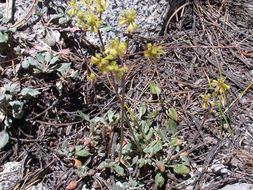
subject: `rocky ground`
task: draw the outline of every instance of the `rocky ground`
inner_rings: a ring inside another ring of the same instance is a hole
[[[131,37],[132,50],[127,56],[126,100],[128,108],[127,114],[130,121],[124,123],[124,137],[123,160],[118,162],[120,138],[119,122],[120,107],[109,77],[102,76],[94,66],[90,64],[90,57],[99,51],[98,36],[80,30],[74,25],[74,21],[66,16],[67,4],[64,0],[52,1],[42,1],[32,0],[24,2],[20,0],[16,2],[14,10],[8,4],[12,1],[0,1],[0,10],[12,9],[14,16],[12,22],[6,23],[1,16],[0,39],[4,39],[2,33],[8,33],[8,40],[0,43],[0,54],[1,86],[6,88],[1,88],[1,128],[0,140],[8,133],[9,143],[0,150],[0,189],[169,189],[210,190],[223,189],[250,189],[253,182],[252,164],[253,158],[252,148],[253,138],[253,36],[252,1],[215,0],[211,1],[180,1],[180,5],[172,6],[172,1],[109,1],[109,6],[103,17],[102,33],[105,43],[116,35],[125,39],[122,29],[114,28],[121,9],[135,8],[138,14],[137,21],[139,28]],[[204,109],[201,95],[211,91],[207,79],[217,79],[221,74],[230,87],[226,94],[227,101],[221,111],[216,107],[210,110]],[[148,42],[162,45],[165,53],[159,59],[156,64],[151,64],[142,56]],[[53,56],[40,67],[33,66],[38,55],[44,56],[46,51]],[[131,125],[135,126],[134,133],[139,138],[138,142],[143,150],[139,151],[131,131]],[[96,81],[91,82],[87,80],[87,76],[93,70],[97,76]],[[153,93],[149,86],[152,82],[158,85],[159,94]],[[11,94],[10,101],[6,103],[2,97]],[[24,96],[22,89],[31,89]],[[12,92],[6,90],[7,86],[14,88]],[[57,56],[55,63],[48,64]],[[176,109],[176,114],[170,114]],[[180,164],[179,170],[175,169]]]

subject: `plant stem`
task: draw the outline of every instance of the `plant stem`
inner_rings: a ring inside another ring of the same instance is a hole
[[[125,109],[125,75],[124,73],[121,79],[121,89],[122,87],[121,96],[120,104],[121,110],[121,114],[120,131],[120,146],[119,157],[119,161],[121,161],[122,155],[123,146],[124,134],[124,125]]]
[[[119,161],[121,161],[122,155],[123,146],[124,134],[124,126],[125,110],[125,85],[126,81],[125,80],[126,74],[124,73],[121,79],[121,98],[120,102],[121,110],[121,114],[120,131],[120,146],[119,157]],[[121,59],[119,59],[119,60],[124,67],[126,66],[126,60],[128,52],[130,37],[130,33],[128,33],[127,38],[127,43],[126,52],[122,63]]]
[[[98,33],[100,41],[102,47],[102,51],[106,50],[105,49],[105,46],[103,40],[102,35],[100,30],[98,30]]]

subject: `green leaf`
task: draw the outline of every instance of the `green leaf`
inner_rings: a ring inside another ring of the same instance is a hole
[[[149,86],[150,87],[150,91],[151,93],[157,95],[158,97],[161,93],[161,89],[158,85],[153,82],[151,82]]]
[[[150,122],[145,120],[141,120],[141,127],[145,135],[146,134],[149,132],[149,131],[151,127],[151,123]]]
[[[172,120],[174,119],[169,119],[166,124],[166,127],[169,133],[171,134],[175,134],[177,131],[177,125],[176,121]]]
[[[0,32],[0,43],[6,43],[8,40],[8,35],[9,34],[5,33]]]
[[[164,127],[159,127],[161,128],[157,128],[156,131],[159,136],[162,140],[163,141],[168,141],[168,133],[166,128]]]
[[[124,174],[124,169],[120,166],[117,164],[113,164],[112,169],[113,167],[113,169],[118,175],[123,176]]]
[[[155,182],[156,186],[161,187],[164,185],[165,181],[165,180],[161,174],[159,173],[157,174],[156,174],[155,178]]]
[[[119,184],[113,184],[110,188],[110,190],[125,190],[125,188],[120,186]]]
[[[157,142],[153,147],[153,154],[155,154],[159,152],[161,149],[162,151],[162,144],[160,140],[158,141]]]
[[[142,103],[138,109],[138,114],[139,112],[138,118],[141,118],[146,112],[146,106],[143,104]]]
[[[112,26],[111,26],[107,24],[102,24],[101,26],[101,30],[105,31],[103,32],[107,32],[111,30],[112,30]]]
[[[147,134],[148,135],[145,135],[146,140],[149,141],[152,137],[154,133],[154,129],[152,128],[150,128]]]
[[[77,169],[75,171],[76,174],[80,177],[84,177],[88,175],[88,167],[86,166],[81,166],[77,167]]]
[[[109,122],[110,123],[111,123],[115,120],[114,119],[115,112],[111,110],[109,110],[107,114]]]
[[[36,89],[28,88],[23,88],[21,92],[21,95],[24,97],[30,97],[28,96],[32,97],[35,97],[41,93]]]
[[[70,69],[71,63],[63,63],[59,64],[59,67],[57,69],[57,71],[61,73],[62,75],[67,71]],[[51,60],[52,61],[54,58]]]
[[[16,82],[12,83],[13,84],[9,83],[4,85],[4,89],[12,95],[16,95],[20,90],[20,82]]]
[[[162,144],[160,140],[158,141],[152,141],[146,148],[145,147],[143,151],[146,153],[151,155],[152,156],[153,156],[159,152],[161,149],[162,151]]]
[[[39,63],[37,60],[32,57],[30,57],[26,58],[24,61],[23,60],[21,64],[22,68],[27,69],[30,67],[28,66],[35,66],[35,67],[40,64]]]
[[[86,157],[90,155],[91,155],[88,150],[86,150],[83,146],[79,145],[78,145],[76,146],[75,147],[75,155],[81,157]]]
[[[178,121],[178,115],[175,109],[174,108],[170,108],[168,111],[168,113],[169,117],[175,121]]]
[[[139,156],[138,155],[136,156],[132,159],[132,164],[130,165],[132,165],[136,164],[139,159]]]
[[[60,57],[56,56],[54,57],[50,60],[50,64],[55,64],[58,60],[59,58]],[[72,63],[62,63],[64,66],[64,64],[69,65]]]
[[[107,160],[102,162],[97,166],[97,169],[101,169],[99,170],[103,169],[111,167],[110,166],[110,164]]]
[[[102,124],[106,124],[105,119],[102,117],[95,117],[91,119],[90,122],[95,125],[102,123]]]
[[[90,121],[90,117],[86,114],[82,113],[84,112],[78,111],[79,116],[84,120],[86,121]]]
[[[45,60],[45,56],[41,53],[40,53],[36,55],[36,60],[41,63],[43,63]]]
[[[144,117],[147,119],[155,119],[159,114],[159,112],[157,111],[153,111],[155,112],[151,112],[147,114],[148,115]]]
[[[54,62],[58,60],[58,57],[55,58],[52,58],[52,54],[49,53],[49,52],[45,52],[43,56],[44,56],[44,59],[47,63],[53,64]],[[51,63],[51,60],[53,60],[53,62]],[[57,58],[57,59],[56,59]]]
[[[17,31],[17,28],[16,27],[12,27],[8,29],[9,31],[13,33]]]
[[[68,142],[66,139],[61,145],[58,151],[59,154],[63,156],[67,156],[69,152],[68,146]]]
[[[65,17],[61,17],[61,19],[60,17],[58,21],[60,25],[66,24],[69,20],[69,19]]]
[[[186,165],[182,164],[176,164],[172,166],[175,173],[181,175],[186,175],[190,173],[190,170]]]
[[[131,188],[132,187],[137,187],[138,186],[138,182],[135,180],[130,176],[129,177],[129,182],[128,182]]]
[[[142,168],[145,164],[145,160],[146,159],[142,158],[138,160],[138,164],[139,168]]]
[[[9,141],[9,134],[5,131],[7,130],[4,130],[0,132],[0,149],[1,149],[6,146]]]

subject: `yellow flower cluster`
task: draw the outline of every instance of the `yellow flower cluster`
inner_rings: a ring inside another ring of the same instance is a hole
[[[83,29],[84,30],[88,30],[88,29],[93,32],[97,32],[99,28],[101,23],[100,16],[105,10],[106,8],[106,1],[104,0],[93,0],[95,1],[89,0],[81,0],[79,5],[77,2],[77,0],[70,0],[68,4],[69,4],[70,10],[69,8],[68,14],[72,17],[76,17],[77,19],[77,26]]]
[[[96,54],[96,55],[91,57],[91,63],[97,66],[97,67],[102,73],[103,74],[111,73],[115,74],[116,78],[121,78],[124,73],[127,69],[126,67],[121,66],[117,65],[117,58],[119,58],[123,56],[125,54],[126,50],[127,47],[125,42],[120,42],[118,38],[116,38],[109,43],[104,52],[104,55],[100,54]]]
[[[212,97],[210,93],[208,93],[200,95],[200,96],[202,99],[202,106],[204,109],[208,109],[206,108],[217,106],[217,104],[222,104],[220,105],[225,106],[226,102],[226,93],[230,88],[230,86],[226,84],[224,79],[222,78],[224,77],[221,77],[216,80],[212,80],[210,83],[210,87],[212,92]]]
[[[214,90],[217,94],[224,94],[230,87],[231,86],[227,85],[222,77],[221,77],[219,78],[217,79],[219,80],[212,80],[211,85],[213,86]]]
[[[147,46],[147,48],[144,52],[144,54],[145,58],[150,59],[154,59],[156,60],[160,55],[164,54],[164,52],[162,46],[158,46],[151,43],[150,42]]]
[[[137,16],[137,15],[136,11],[132,10],[127,10],[123,12],[119,18],[119,26],[126,26],[129,33],[133,33],[137,28],[137,23],[136,25],[135,20]]]
[[[102,13],[106,10],[106,0],[80,0],[79,3],[75,0],[70,0],[69,3],[70,10],[69,8],[68,14],[72,17],[77,18],[77,26],[83,29],[84,31],[89,30],[92,32],[97,32],[101,35],[99,30],[101,23],[101,17]],[[97,68],[103,73],[101,74],[113,73],[116,78],[121,78],[127,69],[125,66],[120,66],[116,63],[121,57],[125,55],[127,48],[127,44],[124,42],[120,42],[119,38],[115,38],[115,39],[109,42],[105,49],[103,53],[99,53],[91,57],[91,63],[97,66]],[[119,25],[127,28],[128,33],[131,33],[135,31],[137,27],[135,20],[137,16],[136,11],[132,10],[125,10],[119,18]],[[88,77],[88,80],[91,80],[95,78],[95,75],[91,73]],[[160,53],[159,47],[154,47],[158,49],[158,53]]]

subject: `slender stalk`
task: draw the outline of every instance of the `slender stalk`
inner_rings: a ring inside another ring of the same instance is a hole
[[[103,40],[102,35],[100,30],[98,30],[99,39],[102,47],[102,51],[106,50],[105,49],[105,46]]]
[[[244,91],[240,94],[239,95],[226,109],[225,108],[224,115],[236,102],[237,101],[243,97],[251,87],[252,85],[253,87],[253,82],[247,86]]]
[[[121,114],[120,131],[120,146],[119,157],[119,161],[121,161],[122,157],[123,144],[124,138],[124,126],[125,110],[125,86],[126,80],[125,82],[126,74],[124,73],[121,79],[121,98],[120,102],[121,110]],[[127,39],[127,43],[126,52],[123,61],[123,63],[119,57],[119,60],[125,68],[126,64],[126,60],[128,51],[130,35],[128,32]]]
[[[121,89],[122,87],[121,96],[120,104],[121,108],[121,113],[120,130],[120,146],[119,157],[119,161],[121,161],[122,155],[123,146],[124,136],[124,125],[125,109],[125,73],[122,77],[121,82]]]

